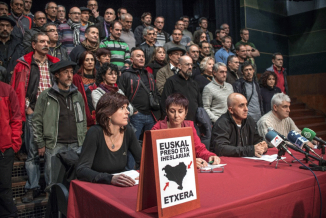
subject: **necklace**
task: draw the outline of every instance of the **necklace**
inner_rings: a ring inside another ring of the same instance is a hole
[[[112,144],[111,148],[114,149],[115,147],[115,146],[110,136],[109,138]]]

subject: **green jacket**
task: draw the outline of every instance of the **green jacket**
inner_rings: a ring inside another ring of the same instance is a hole
[[[60,112],[60,105],[55,92],[59,92],[58,85],[54,83],[53,87],[45,90],[40,94],[38,98],[36,103],[33,117],[32,122],[34,134],[34,140],[39,149],[44,147],[44,146],[48,149],[53,149],[56,145],[57,141],[58,129],[59,116]],[[86,134],[87,128],[85,109],[84,101],[82,95],[78,91],[76,87],[72,84],[70,88],[70,92],[72,92],[72,100],[74,107],[74,111],[76,119],[77,131],[78,145],[82,146]]]

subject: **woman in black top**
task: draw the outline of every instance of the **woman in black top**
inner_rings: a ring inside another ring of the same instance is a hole
[[[277,83],[277,76],[274,72],[268,71],[267,71],[261,76],[260,80],[261,86],[261,95],[262,97],[264,114],[269,113],[267,112],[271,111],[271,100],[274,94],[279,93],[281,93],[281,89],[275,86]]]
[[[132,128],[128,124],[128,117],[129,111],[127,110],[128,100],[125,96],[119,93],[112,93],[110,92],[103,95],[98,102],[96,110],[96,120],[98,124],[90,128],[87,132],[78,164],[76,170],[77,178],[80,180],[97,183],[113,184],[119,186],[132,186],[136,183],[133,179],[125,175],[113,175],[111,174],[123,172],[127,164],[127,152],[130,151],[134,157],[137,164],[140,165],[141,152],[141,148]]]
[[[156,79],[156,75],[159,69],[160,69],[166,65],[167,64],[166,57],[166,53],[165,49],[161,46],[157,46],[159,47],[155,47],[152,58],[146,67],[146,70],[153,74],[155,80]]]

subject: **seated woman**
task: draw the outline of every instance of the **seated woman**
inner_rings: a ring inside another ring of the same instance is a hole
[[[156,74],[158,71],[160,69],[166,65],[167,63],[166,58],[166,54],[165,49],[161,46],[157,46],[159,47],[155,47],[152,58],[146,67],[146,69],[148,72],[153,74],[155,81],[156,79]]]
[[[109,49],[107,48],[99,48],[96,52],[96,59],[97,61],[95,67],[97,72],[98,72],[101,66],[105,63],[110,63],[111,57],[111,53]]]
[[[276,76],[275,72],[270,71],[267,71],[261,76],[260,80],[261,86],[261,95],[262,97],[264,114],[269,113],[267,112],[271,111],[271,100],[275,93],[281,93],[281,89],[275,86],[277,83],[277,74]]]
[[[200,64],[200,68],[202,72],[201,75],[199,75],[195,76],[195,82],[196,80],[199,86],[201,94],[202,93],[205,86],[213,80],[213,66],[215,63],[215,62],[214,58],[210,57],[205,57],[201,62]]]
[[[88,107],[85,107],[85,110],[87,118],[87,127],[89,127],[95,124],[95,120],[94,113],[95,109],[92,103],[91,94],[92,91],[98,87],[95,84],[95,78],[96,74],[95,65],[95,57],[93,53],[89,51],[84,51],[80,57],[78,65],[80,66],[80,67],[75,75],[74,73],[73,79],[73,83],[78,89],[78,90],[82,95],[84,99],[85,106],[88,105]]]
[[[220,158],[213,153],[208,151],[203,143],[201,143],[200,139],[197,134],[196,130],[192,121],[184,120],[187,114],[189,102],[188,99],[181,94],[177,93],[169,95],[166,101],[166,110],[167,116],[165,119],[158,122],[153,126],[152,130],[164,129],[171,128],[192,127],[194,140],[195,146],[194,144],[195,149],[196,157],[197,168],[199,168],[207,166],[207,162],[213,161],[214,166],[215,165],[220,163]]]
[[[136,162],[139,167],[141,156],[141,148],[135,135],[134,132],[128,123],[128,116],[129,112],[127,108],[129,103],[127,97],[119,93],[106,93],[101,98],[98,103],[96,110],[96,120],[98,124],[91,127],[88,131],[85,138],[79,161],[76,168],[76,175],[79,180],[97,183],[111,184],[119,186],[133,186],[135,182],[133,179],[125,175],[113,175],[111,174],[123,172],[127,164],[127,152],[130,151],[135,158]]]
[[[97,87],[96,89],[92,91],[91,95],[94,108],[96,108],[98,102],[101,97],[106,93],[110,92],[115,93],[117,92],[123,95],[125,95],[124,94],[121,89],[117,86],[118,73],[119,71],[117,66],[113,64],[107,63],[103,63],[105,64],[102,64],[96,76],[96,82]],[[138,109],[134,108],[131,104],[127,105],[131,115],[133,115],[137,110]]]

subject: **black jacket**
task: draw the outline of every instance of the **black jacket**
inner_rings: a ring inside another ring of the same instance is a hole
[[[243,77],[242,72],[241,74],[237,74],[237,72],[235,72],[231,71],[229,67],[227,67],[227,75],[226,82],[231,84],[232,86],[234,82],[238,80],[238,77],[241,78]]]
[[[155,61],[153,61],[147,64],[149,65],[146,66],[147,70],[149,68],[151,68],[152,72],[153,75],[155,80],[156,80],[156,75],[159,70],[167,64],[165,62],[163,65],[154,60]]]
[[[24,49],[20,39],[12,35],[11,34],[9,42],[8,40],[7,42],[8,44],[8,51],[7,53],[2,51],[0,51],[2,53],[4,64],[3,62],[3,67],[5,67],[7,71],[7,75],[5,77],[4,81],[8,83],[11,81],[11,77],[15,66],[16,66],[17,62],[17,58],[18,59],[24,55]]]
[[[271,87],[267,87],[261,86],[260,90],[261,90],[262,101],[263,103],[263,110],[265,115],[267,112],[271,111],[271,100],[275,93],[281,93],[281,89],[275,86],[273,88]]]
[[[148,90],[152,91],[155,97],[160,101],[160,95],[157,89],[155,81],[153,75],[149,73],[144,69],[136,69],[131,67],[124,71],[119,79],[119,88],[123,91],[125,95],[133,105],[138,111],[144,114],[152,114],[156,120],[159,120],[161,116],[161,111],[152,111],[150,107],[149,96],[143,87],[140,83],[139,79],[141,78]]]
[[[247,96],[245,85],[245,81],[246,82],[244,78],[240,78],[240,79],[233,83],[233,86],[234,92],[239,93],[245,96],[248,101],[250,100],[248,98],[251,96]],[[263,115],[264,114],[262,98],[260,89],[259,85],[255,79],[253,81],[255,85],[259,100],[261,115]],[[249,105],[249,102],[248,103]]]
[[[39,27],[33,27],[33,28],[25,32],[23,40],[23,45],[25,54],[29,53],[29,52],[33,51],[31,39],[32,39],[33,35],[39,32],[41,32],[41,28]]]
[[[143,41],[144,42],[143,34],[143,30],[146,26],[143,24],[138,26],[137,26],[134,31],[134,35],[136,42],[136,47],[140,45]]]
[[[100,41],[101,41],[106,38],[106,34],[104,26],[104,19],[99,22],[95,23],[95,26],[98,28],[99,32],[99,37]],[[110,29],[107,29],[108,33],[108,38],[110,35]]]
[[[203,106],[202,99],[198,85],[191,77],[187,80],[181,75],[179,70],[179,74],[174,75],[167,79],[162,93],[161,104],[161,108],[163,115],[164,118],[166,114],[165,101],[168,96],[174,93],[179,93],[183,95],[187,98],[189,102],[188,111],[186,118],[186,120],[190,120],[194,122],[196,121],[196,116],[197,108]]]
[[[66,60],[70,60],[70,58],[67,52],[67,48],[59,42],[57,42],[57,44],[54,48],[52,52],[50,48],[48,54],[52,56],[57,57],[61,61]]]
[[[254,145],[264,140],[259,136],[256,124],[254,120],[249,116],[242,121],[240,132],[241,130],[241,135],[243,146],[238,146],[238,128],[230,113],[226,112],[215,122],[213,127],[210,147],[214,153],[215,153],[219,156],[245,157],[251,157],[255,156]]]
[[[81,55],[84,51],[88,51],[87,50],[82,44],[80,45],[79,45],[74,48],[73,49],[70,53],[69,56],[71,61],[72,61],[78,64],[79,63],[79,59]]]
[[[153,53],[154,50],[153,49],[151,53],[150,45],[147,44],[146,41],[142,43],[139,46],[139,48],[143,50],[145,57],[145,64],[147,65],[150,61],[152,57]],[[157,46],[153,45],[154,49],[155,49],[155,47]]]

